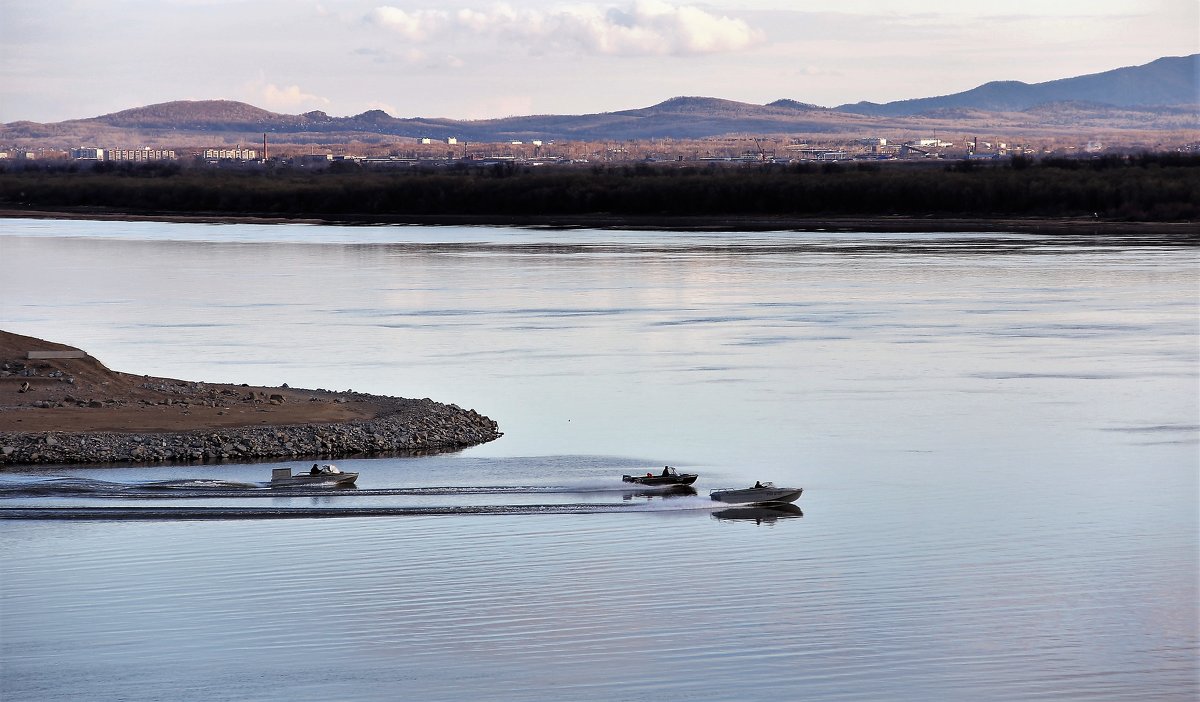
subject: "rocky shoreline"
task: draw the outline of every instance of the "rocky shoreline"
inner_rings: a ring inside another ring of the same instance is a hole
[[[232,461],[279,458],[319,457],[332,458],[349,455],[367,455],[408,451],[454,450],[495,440],[502,435],[496,422],[474,411],[423,399],[410,401],[405,411],[368,420],[326,424],[256,426],[180,432],[0,432],[0,464],[67,464]],[[381,401],[391,398],[368,396]]]
[[[22,465],[248,461],[270,459],[331,458],[359,455],[455,450],[491,441],[503,436],[495,421],[475,411],[431,400],[382,396],[352,391],[310,390],[287,387],[269,388],[175,380],[115,372],[75,347],[0,331],[0,467]]]

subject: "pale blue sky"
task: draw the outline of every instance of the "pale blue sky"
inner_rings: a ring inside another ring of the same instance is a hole
[[[759,103],[785,98],[829,106],[866,99],[878,102],[959,92],[991,80],[1043,81],[1146,63],[1158,57],[1200,52],[1200,0],[953,0],[717,0],[511,1],[375,0],[0,0],[0,122],[66,120],[179,99],[233,99],[287,114],[319,109],[339,117],[377,108],[399,117],[487,118],[519,114],[574,114],[644,107],[678,95],[700,95]]]

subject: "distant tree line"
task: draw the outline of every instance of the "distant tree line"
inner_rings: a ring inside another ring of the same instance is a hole
[[[1066,159],[900,163],[866,162],[690,166],[646,164],[583,167],[529,166],[508,162],[479,167],[462,164],[441,168],[373,171],[347,161],[325,172],[316,173],[279,167],[248,171],[182,169],[170,164],[117,164],[0,171],[0,206],[39,208],[103,208],[134,213],[244,215],[295,217],[381,217],[468,215],[517,217],[545,215],[710,216],[728,215],[827,216],[1083,217],[1148,221],[1174,221],[1200,219],[1200,155],[1150,153],[1142,156],[1089,159]]]

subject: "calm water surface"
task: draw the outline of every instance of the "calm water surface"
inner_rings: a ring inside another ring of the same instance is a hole
[[[1200,257],[1194,249],[1021,236],[549,231],[484,228],[266,226],[0,220],[0,320],[4,329],[81,346],[116,370],[198,380],[354,390],[455,402],[497,419],[505,437],[459,453],[339,461],[361,475],[358,490],[274,495],[262,486],[273,464],[17,469],[0,472],[0,515],[35,517],[0,521],[0,700],[519,700],[966,699],[1193,700],[1200,692],[1197,577],[1200,524]],[[722,510],[706,493],[762,479],[806,488],[794,511]],[[668,464],[702,475],[692,495],[626,491],[618,476]]]

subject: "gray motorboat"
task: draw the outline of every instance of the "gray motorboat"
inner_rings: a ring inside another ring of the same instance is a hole
[[[690,473],[678,473],[672,466],[665,466],[659,474],[648,472],[644,475],[622,475],[622,481],[650,486],[668,486],[672,485],[681,486],[692,485],[697,479],[699,475]]]
[[[352,486],[357,478],[359,473],[344,472],[332,464],[319,465],[314,464],[311,469],[293,474],[290,468],[276,468],[272,470],[271,487],[315,486],[320,485],[343,486]]]
[[[710,496],[712,500],[733,504],[744,503],[764,504],[769,503],[791,503],[798,499],[803,492],[803,488],[777,487],[771,482],[757,482],[754,487],[739,489],[723,489],[710,491]]]

